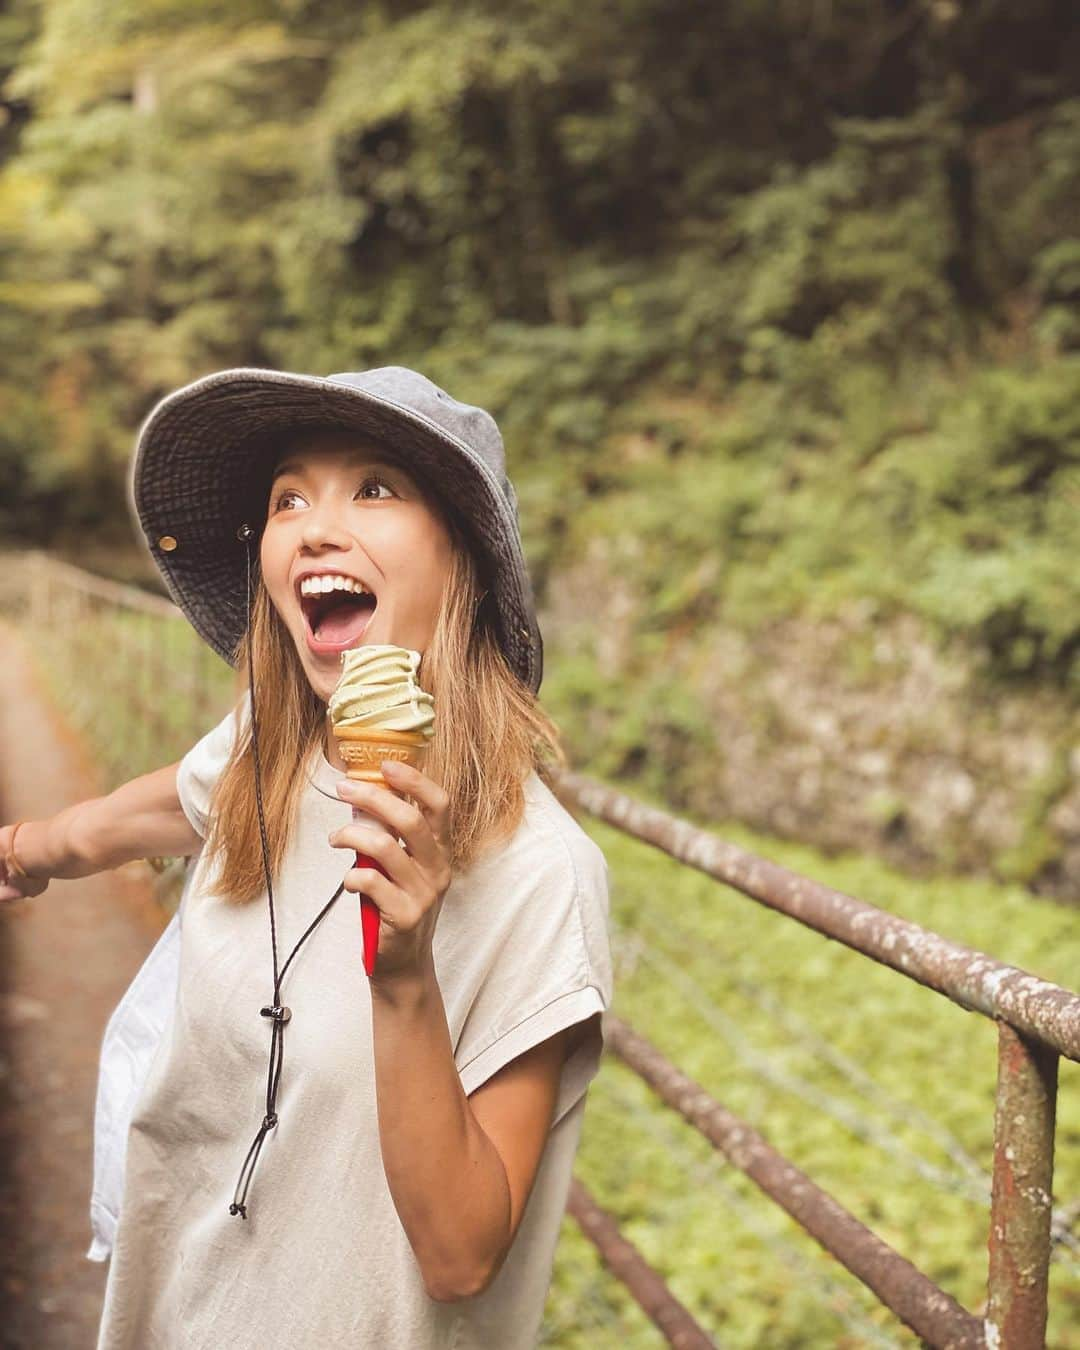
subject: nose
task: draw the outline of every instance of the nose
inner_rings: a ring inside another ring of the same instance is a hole
[[[301,540],[304,547],[311,550],[330,548],[348,549],[350,545],[350,536],[333,503],[325,501],[309,508],[306,513],[301,533]]]

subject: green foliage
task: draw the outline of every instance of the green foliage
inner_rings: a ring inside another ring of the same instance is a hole
[[[719,23],[704,0],[585,7],[520,0],[511,4],[289,5],[63,0],[47,7],[16,7],[6,96],[33,115],[10,145],[0,185],[0,292],[18,315],[3,345],[27,370],[11,384],[36,390],[42,425],[89,404],[93,415],[58,433],[78,480],[103,460],[115,510],[131,431],[152,400],[183,379],[231,361],[327,370],[414,359],[489,400],[511,420],[521,455],[553,461],[568,441],[592,450],[642,378],[660,371],[679,384],[762,379],[782,395],[811,378],[832,382],[854,363],[892,375],[902,358],[938,359],[966,341],[978,294],[993,290],[983,237],[999,240],[1020,283],[1035,272],[1046,340],[1070,344],[1067,244],[1073,230],[1076,94],[1068,71],[1031,73],[1048,94],[1028,136],[1037,154],[985,157],[1032,179],[1033,191],[1011,195],[994,166],[974,176],[976,196],[964,201],[956,148],[980,128],[945,96],[957,78],[971,81],[982,120],[1011,117],[1023,69],[981,71],[969,52],[1029,34],[1035,51],[1048,15],[1005,21],[989,3],[893,34],[876,8],[838,4],[808,25],[782,5],[739,3]],[[960,285],[970,212],[976,215],[979,275]],[[37,327],[33,355],[18,340],[28,321]]]
[[[610,861],[618,964],[615,1011],[969,1309],[984,1302],[988,1200],[977,1192],[991,1165],[996,1048],[994,1023],[964,1013],[942,997],[827,940],[602,825],[588,827]],[[577,1171],[717,1342],[731,1346],[914,1345],[917,1341],[860,1286],[614,1060],[605,1063],[591,1091]],[[1017,888],[946,878],[917,882],[857,856],[831,858],[725,825],[723,837],[949,937],[1068,986],[1075,981],[1080,939],[1070,913]],[[545,1345],[659,1347],[659,1333],[620,1319],[608,1330],[589,1323],[610,1305],[621,1312],[628,1304],[567,1221],[556,1264]],[[1080,1082],[1074,1065],[1062,1065],[1054,1202],[1067,1205],[1080,1186]],[[1080,1270],[1071,1258],[1052,1265],[1050,1345],[1076,1347]]]
[[[779,168],[772,184],[748,196],[735,211],[735,229],[746,255],[747,283],[734,319],[748,346],[743,365],[748,374],[760,374],[783,362],[783,337],[808,337],[826,324],[835,335],[833,360],[872,356],[886,363],[908,350],[942,354],[959,335],[953,300],[944,269],[950,227],[945,203],[941,146],[929,130],[907,123],[850,121],[832,125],[839,144],[830,159],[800,171],[788,164]]]
[[[403,361],[496,413],[506,435],[537,594],[551,608],[575,568],[590,568],[623,616],[585,614],[552,644],[546,693],[571,742],[598,770],[666,789],[673,805],[708,802],[701,749],[723,750],[702,709],[712,639],[789,616],[828,617],[858,598],[868,619],[908,609],[975,651],[987,676],[1075,698],[1080,672],[1073,520],[1078,499],[1077,234],[1080,104],[1077,71],[1060,57],[1049,0],[1013,14],[982,0],[895,30],[882,5],[830,4],[808,18],[792,6],[743,0],[718,13],[706,0],[644,0],[585,7],[562,0],[349,6],[333,0],[288,5],[67,0],[43,7],[23,1],[2,28],[9,122],[0,142],[0,523],[12,542],[129,537],[124,481],[134,429],[156,399],[189,378],[234,363],[326,372]]]
[[[1034,280],[1042,305],[1039,331],[1046,341],[1062,350],[1074,351],[1080,348],[1080,239],[1062,239],[1039,252],[1034,261]]]
[[[799,371],[809,392],[782,408],[766,383],[718,420],[709,405],[657,395],[637,402],[629,418],[638,430],[634,443],[614,435],[597,468],[611,477],[606,491],[576,506],[563,544],[567,556],[580,555],[589,540],[605,536],[604,519],[617,518],[624,530],[606,545],[605,566],[635,584],[648,629],[667,631],[722,615],[726,622],[750,627],[798,610],[825,615],[856,595],[919,612],[946,632],[966,634],[1002,676],[1032,674],[1078,681],[1076,616],[1080,597],[1071,551],[1080,486],[1080,363],[1070,357],[1023,371],[990,368],[961,383],[910,374],[890,400],[884,377],[860,367],[836,379],[827,391],[813,382],[814,352],[808,351]],[[796,421],[802,429],[798,441],[786,433]]]

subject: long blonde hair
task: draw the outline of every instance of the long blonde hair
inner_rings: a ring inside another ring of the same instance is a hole
[[[433,694],[437,711],[434,736],[424,769],[449,795],[448,851],[453,872],[465,870],[480,854],[516,830],[524,810],[524,780],[533,769],[548,780],[553,768],[566,765],[558,729],[508,664],[495,637],[492,608],[481,591],[475,561],[458,527],[449,521],[452,556],[430,647],[423,655],[419,675],[424,688]],[[258,721],[262,795],[272,878],[278,876],[292,836],[307,775],[296,766],[308,766],[324,746],[327,707],[312,689],[287,628],[271,602],[260,575],[253,598],[250,627],[235,651],[241,689],[247,694],[248,646],[257,673],[254,710]],[[238,737],[213,793],[206,849],[208,859],[219,863],[213,891],[220,898],[240,904],[255,899],[265,888],[249,722]]]

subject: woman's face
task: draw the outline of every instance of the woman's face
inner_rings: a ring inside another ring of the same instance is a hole
[[[315,433],[298,441],[284,453],[274,472],[260,554],[263,580],[273,604],[292,637],[312,688],[326,702],[339,680],[341,652],[360,645],[393,644],[424,653],[430,643],[452,555],[451,539],[443,520],[407,472],[381,456],[380,448],[355,434],[334,431]]]

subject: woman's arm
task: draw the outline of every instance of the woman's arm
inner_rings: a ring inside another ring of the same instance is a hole
[[[383,985],[372,981],[373,1023],[380,1145],[388,1183],[398,1213],[420,1265],[429,1296],[442,1302],[475,1296],[487,1288],[500,1269],[516,1233],[536,1175],[552,1117],[569,1032],[558,1033],[510,1062],[466,1099],[453,1055],[444,1006],[432,966],[419,975]]]
[[[451,874],[443,839],[449,826],[447,793],[423,773],[407,765],[384,763],[380,769],[394,790],[346,779],[337,786],[338,795],[382,822],[384,829],[357,822],[332,833],[330,844],[369,855],[383,870],[360,866],[346,873],[345,889],[370,896],[381,912],[379,948],[371,989],[376,1086],[381,1153],[389,1189],[432,1299],[451,1301],[476,1295],[491,1283],[505,1259],[533,1184],[552,1118],[568,1037],[561,1032],[514,1059],[466,1099],[454,1058],[444,1003],[435,972],[431,941]]]
[[[80,802],[47,819],[26,821],[20,824],[15,845],[16,860],[31,879],[77,878],[111,868],[135,859],[159,856],[187,856],[196,852],[203,842],[181,809],[176,788],[177,762],[125,783],[106,796]],[[19,879],[8,866],[13,826],[0,827],[0,899],[13,899],[26,892],[19,888]]]

